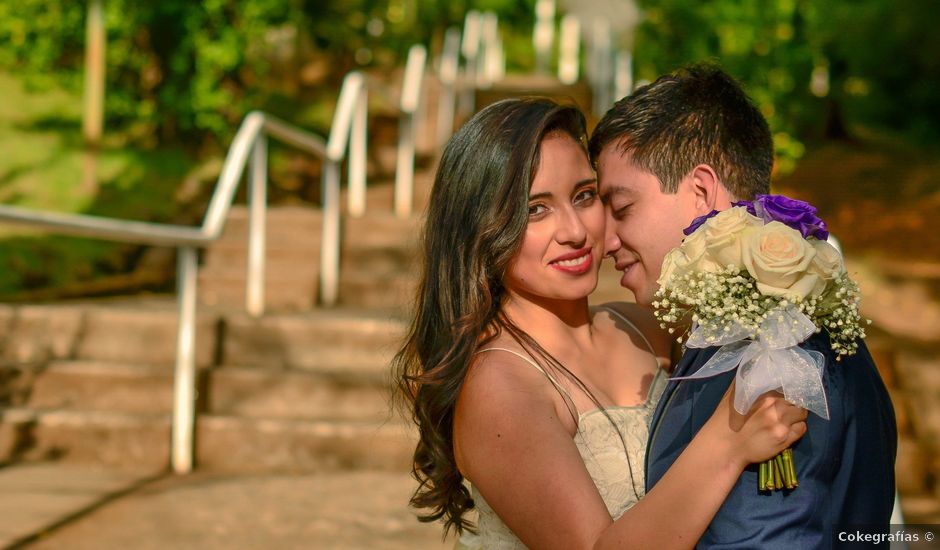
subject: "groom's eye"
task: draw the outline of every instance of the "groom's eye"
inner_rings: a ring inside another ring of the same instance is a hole
[[[629,211],[632,206],[632,203],[628,203],[628,204],[616,206],[612,205],[612,216],[618,220],[622,219],[628,215]]]

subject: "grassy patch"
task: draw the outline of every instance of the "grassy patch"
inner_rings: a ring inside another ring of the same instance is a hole
[[[0,202],[36,209],[87,214],[134,220],[169,222],[177,220],[182,210],[177,194],[196,163],[195,159],[181,149],[168,148],[148,150],[126,145],[124,136],[108,132],[100,152],[92,155],[84,150],[81,137],[81,97],[61,89],[31,90],[11,74],[0,74],[0,146]],[[12,225],[0,225],[0,296],[14,294],[22,290],[67,284],[129,269],[137,253],[134,247],[113,243],[35,234]]]

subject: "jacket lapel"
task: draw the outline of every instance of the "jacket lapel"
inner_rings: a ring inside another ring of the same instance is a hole
[[[682,381],[676,381],[670,380],[667,385],[654,412],[649,429],[649,440],[647,449],[648,453],[658,425],[664,412],[667,407],[671,397],[676,390],[678,385]],[[684,376],[693,364],[700,351],[699,349],[688,349],[683,355],[671,377]]]

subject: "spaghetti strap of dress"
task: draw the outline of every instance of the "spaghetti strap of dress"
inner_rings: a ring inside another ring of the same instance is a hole
[[[514,355],[522,359],[531,365],[547,377],[554,387],[566,397],[573,402],[573,400],[569,392],[554,377],[531,358],[523,354],[511,349],[499,347],[491,347],[479,350],[475,353],[480,353],[492,351],[503,351]]]
[[[604,306],[600,306],[600,309],[602,309],[612,313],[629,325],[644,342],[654,358],[657,356],[654,348],[649,340],[637,326],[624,315],[616,309]]]

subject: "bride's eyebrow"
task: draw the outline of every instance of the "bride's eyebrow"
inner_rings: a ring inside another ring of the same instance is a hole
[[[595,184],[597,180],[595,179],[597,178],[587,178],[576,183],[574,187],[575,190],[588,185]]]
[[[539,199],[544,198],[548,198],[552,196],[552,192],[541,192],[543,193],[539,193],[531,195],[530,195],[528,200],[530,201]]]

